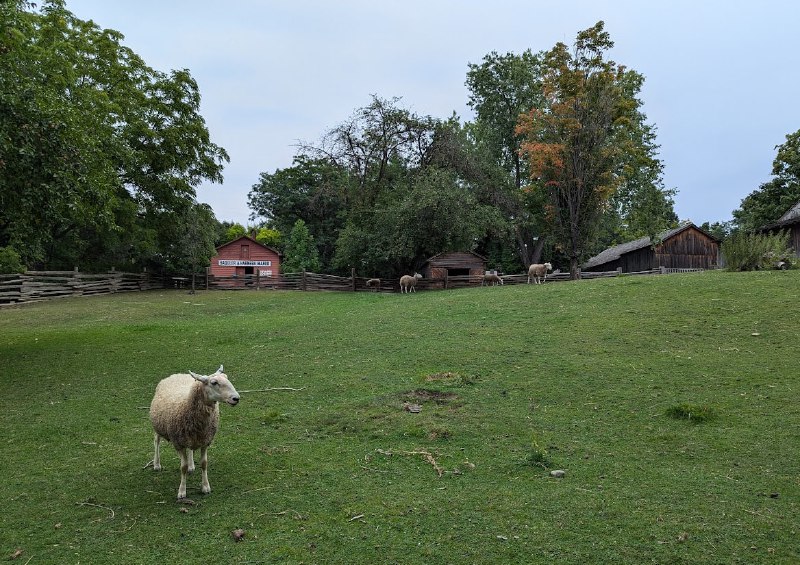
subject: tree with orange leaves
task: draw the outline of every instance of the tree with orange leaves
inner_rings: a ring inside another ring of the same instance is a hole
[[[636,114],[639,103],[635,96],[623,87],[628,70],[604,57],[613,44],[602,22],[578,34],[572,53],[565,44],[559,43],[544,55],[543,91],[546,101],[542,108],[535,108],[521,116],[516,132],[525,137],[520,150],[528,162],[533,190],[544,190],[548,197],[548,216],[560,247],[570,259],[570,272],[573,279],[579,278],[579,263],[616,188],[623,180],[619,164],[626,147],[625,131],[637,123]]]

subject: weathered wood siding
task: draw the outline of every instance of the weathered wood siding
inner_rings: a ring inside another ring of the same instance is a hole
[[[421,273],[425,279],[444,279],[449,276],[462,276],[479,277],[482,279],[486,269],[486,259],[478,254],[470,252],[449,252],[442,253],[430,258],[423,267]]]
[[[655,248],[655,258],[656,264],[652,267],[681,268],[697,268],[708,269],[717,267],[719,262],[719,245],[717,241],[693,226],[665,240]]]
[[[615,263],[612,268],[605,267],[601,270],[610,270],[621,267],[623,272],[628,273],[649,270],[659,266],[656,260],[656,254],[650,246],[622,255],[619,261]]]
[[[800,224],[795,224],[791,226],[790,243],[795,254],[795,256],[800,257]]]

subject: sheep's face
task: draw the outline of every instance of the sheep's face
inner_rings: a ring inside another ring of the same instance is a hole
[[[209,376],[199,375],[190,372],[193,378],[203,383],[206,397],[209,402],[224,402],[233,406],[237,405],[241,397],[228,378],[226,374],[222,373],[220,368],[217,372]]]

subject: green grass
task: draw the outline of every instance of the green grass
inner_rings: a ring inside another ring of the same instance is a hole
[[[53,301],[0,310],[1,423],[0,560],[22,550],[17,563],[86,563],[795,563],[800,561],[800,423],[798,351],[800,271],[742,273],[718,272],[401,294],[269,292],[154,292]],[[177,505],[178,458],[167,444],[162,454],[163,472],[143,469],[153,454],[147,407],[158,379],[179,371],[212,372],[221,363],[240,391],[280,387],[303,389],[244,393],[239,407],[222,406],[221,430],[209,451],[212,494],[202,497],[197,473],[188,482],[192,506]],[[685,407],[713,408],[713,417],[698,424],[667,413]],[[237,544],[230,533],[239,527],[247,533]],[[566,470],[564,479],[549,477],[552,469]]]

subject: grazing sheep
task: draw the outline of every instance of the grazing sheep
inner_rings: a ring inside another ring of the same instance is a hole
[[[495,286],[498,284],[503,285],[504,283],[503,279],[495,272],[485,273],[482,282],[482,286],[492,284],[490,285]]]
[[[160,442],[162,438],[172,443],[178,453],[181,463],[181,480],[177,496],[180,500],[186,497],[186,483],[187,473],[194,471],[193,450],[200,449],[201,454],[200,463],[202,474],[202,493],[206,494],[211,491],[207,471],[207,450],[217,432],[219,424],[219,409],[218,402],[222,401],[234,406],[239,402],[240,396],[225,374],[222,364],[215,373],[208,376],[198,375],[190,371],[189,374],[174,374],[160,381],[156,388],[150,408],[150,418],[154,431],[154,452],[153,466],[156,471],[161,470],[160,457]]]
[[[417,280],[422,278],[422,274],[416,273],[412,276],[408,275],[403,275],[400,279],[400,283],[401,293],[415,292],[415,287]]]
[[[376,292],[381,289],[380,288],[381,284],[381,280],[378,278],[373,278],[366,281],[366,286],[370,288],[374,288]]]
[[[533,264],[529,267],[527,283],[530,284],[532,277],[535,284],[540,284],[546,279],[547,271],[552,270],[552,265],[548,262],[542,264]]]

